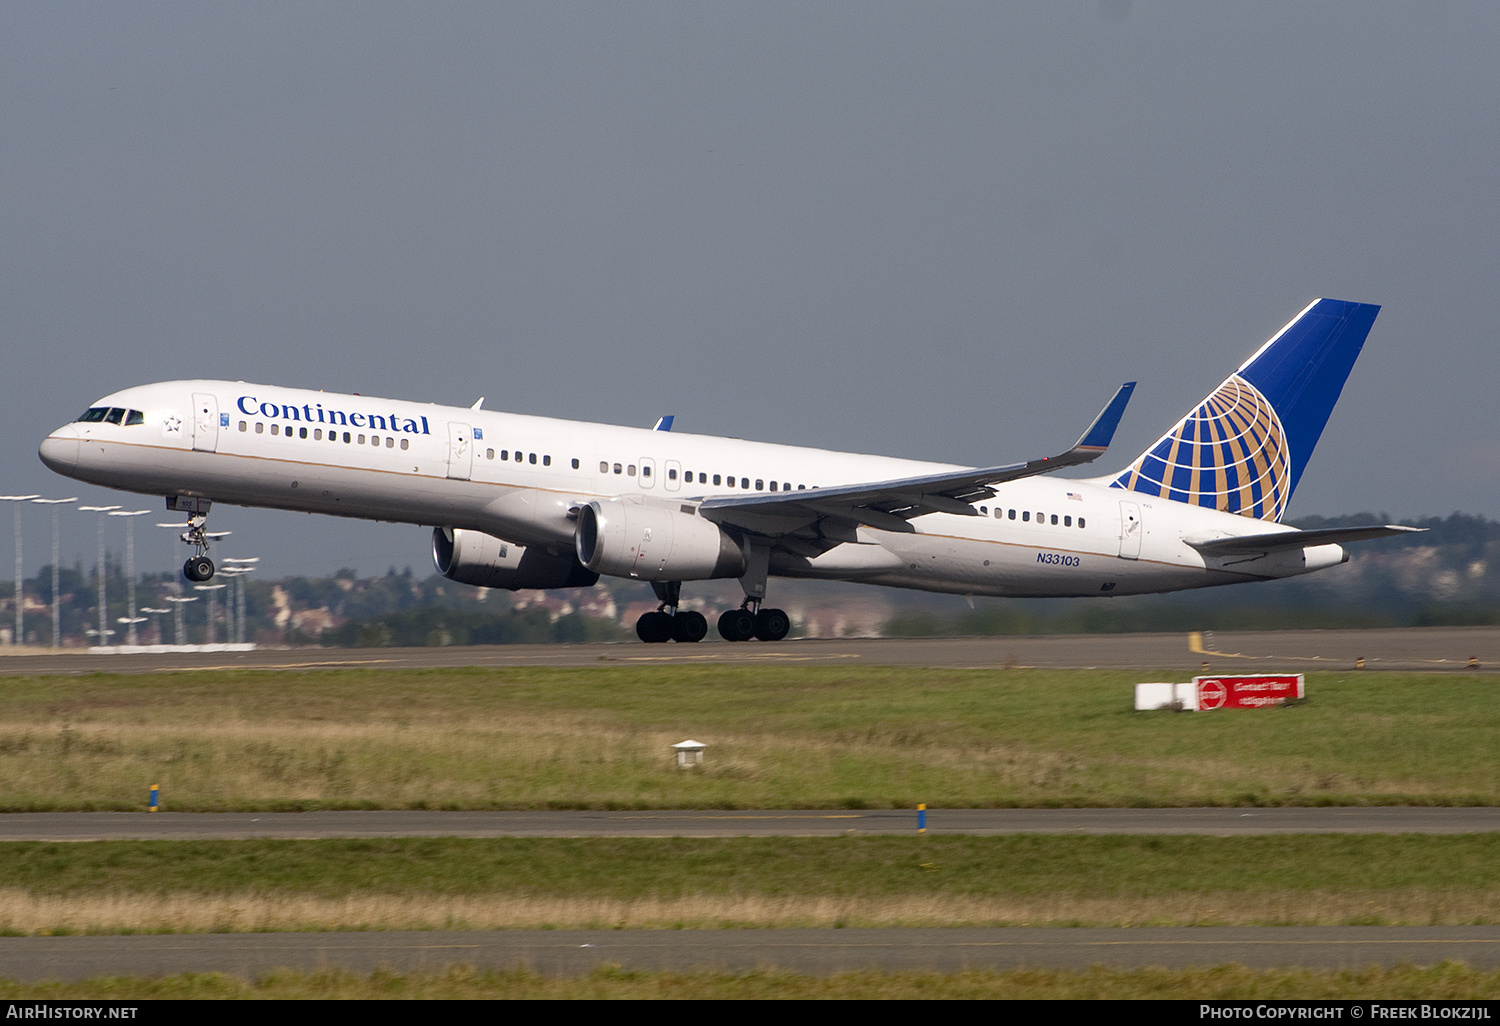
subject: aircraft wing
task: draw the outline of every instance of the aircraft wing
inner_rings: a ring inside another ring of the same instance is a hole
[[[1205,555],[1218,555],[1260,553],[1319,545],[1352,542],[1409,533],[1419,533],[1427,529],[1390,525],[1350,528],[1334,528],[1311,530],[1298,530],[1208,539],[1183,539],[1186,543]]]
[[[937,474],[826,488],[737,496],[715,496],[703,501],[698,510],[705,518],[762,534],[785,535],[801,532],[826,537],[823,533],[808,530],[829,519],[891,531],[912,532],[911,518],[934,512],[978,516],[971,503],[994,496],[994,486],[1090,462],[1107,450],[1136,382],[1124,383],[1075,445],[1057,456],[989,468],[969,468]]]

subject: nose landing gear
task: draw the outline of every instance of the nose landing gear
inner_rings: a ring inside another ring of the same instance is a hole
[[[178,496],[167,500],[168,509],[188,513],[187,529],[181,536],[181,540],[195,549],[195,553],[183,564],[183,575],[190,582],[199,583],[209,581],[215,575],[215,565],[207,554],[210,547],[210,539],[216,540],[226,536],[232,532],[206,532],[205,527],[207,514],[211,505],[209,500],[193,497]]]

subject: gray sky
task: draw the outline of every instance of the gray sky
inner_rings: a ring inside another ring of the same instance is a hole
[[[1500,487],[1493,298],[1500,258],[1500,7],[1492,3],[859,3],[6,4],[0,7],[0,314],[4,356],[0,491],[76,494],[36,460],[39,439],[108,391],[157,379],[219,377],[440,402],[644,426],[671,412],[682,430],[983,465],[1046,454],[1068,446],[1123,379],[1141,382],[1102,472],[1123,466],[1309,301],[1321,295],[1385,306],[1289,510],[1291,515],[1385,510],[1395,518],[1460,511],[1496,516]],[[236,531],[215,555],[259,554],[269,574],[428,565],[423,530],[217,507],[209,527]],[[64,560],[94,558],[94,520],[64,516]],[[27,509],[27,573],[50,558],[50,520]],[[187,550],[159,533],[140,549],[142,566],[180,564]],[[158,506],[82,485],[82,499]]]

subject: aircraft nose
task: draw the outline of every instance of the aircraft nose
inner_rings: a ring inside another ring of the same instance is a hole
[[[42,442],[39,451],[40,459],[50,470],[66,475],[78,465],[80,439],[75,429],[69,426],[56,430]]]

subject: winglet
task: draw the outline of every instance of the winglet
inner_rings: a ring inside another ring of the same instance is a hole
[[[1083,456],[1078,450],[1093,450],[1091,459],[1104,452],[1108,447],[1118,426],[1137,382],[1124,383],[1075,445],[1072,452]]]
[[[660,418],[656,423],[653,430],[670,432],[672,428],[674,417],[673,415],[667,415]]]

